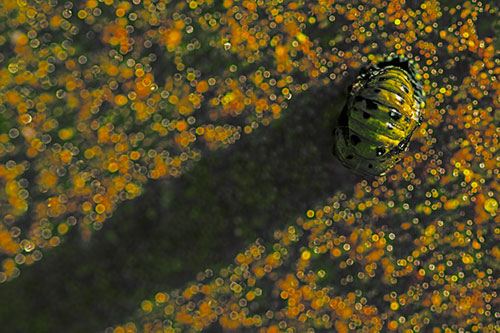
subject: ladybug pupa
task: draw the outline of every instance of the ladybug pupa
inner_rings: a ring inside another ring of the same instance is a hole
[[[349,94],[345,105],[339,116],[334,132],[334,145],[333,152],[338,157],[342,164],[358,173],[377,176],[382,176],[400,160],[403,153],[407,148],[412,135],[422,122],[422,112],[425,106],[425,96],[416,67],[413,61],[405,57],[395,57],[389,56],[382,61],[372,65],[361,71],[355,82],[349,89]]]

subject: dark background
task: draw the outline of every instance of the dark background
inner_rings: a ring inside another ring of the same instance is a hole
[[[196,279],[196,273],[211,267],[215,272],[231,263],[236,254],[260,236],[265,242],[271,242],[273,232],[284,227],[339,190],[349,192],[358,179],[341,165],[332,155],[332,119],[345,100],[345,91],[331,91],[332,86],[311,89],[294,98],[282,118],[243,137],[233,146],[213,152],[205,152],[202,159],[178,179],[150,182],[145,186],[143,195],[134,200],[122,203],[100,231],[95,232],[90,242],[83,243],[76,227],[59,247],[45,252],[42,261],[23,268],[20,277],[0,286],[0,321],[3,332],[78,332],[101,331],[110,326],[122,323],[135,314],[142,300],[153,297],[156,292],[180,287]]]

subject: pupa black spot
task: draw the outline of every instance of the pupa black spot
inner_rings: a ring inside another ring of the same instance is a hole
[[[384,147],[378,147],[376,150],[376,156],[379,157],[385,154],[386,152],[386,148]]]
[[[363,112],[363,118],[365,119],[369,119],[371,117],[369,113],[365,112]]]
[[[401,149],[399,150],[404,151],[406,148],[408,144],[407,140],[402,142],[398,144],[398,149]]]
[[[373,110],[378,109],[378,107],[377,103],[376,103],[372,100],[368,100],[370,99],[366,100],[366,107],[369,109]]]
[[[361,139],[356,135],[351,135],[350,139],[352,144],[355,145],[357,145],[360,141],[361,143]]]
[[[389,115],[392,119],[397,121],[397,120],[401,119],[402,115],[403,114],[399,113],[396,109],[390,109],[389,114]]]
[[[354,156],[353,155],[349,155],[345,157],[347,158],[346,159],[350,160],[354,158]]]
[[[397,94],[395,94],[395,96],[397,100],[399,103],[400,104],[404,104],[405,100],[404,102],[404,98]]]
[[[372,169],[373,167],[373,165],[372,164],[368,164],[368,168]]]

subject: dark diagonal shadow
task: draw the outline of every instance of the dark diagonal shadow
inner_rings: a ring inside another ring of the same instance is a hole
[[[331,125],[334,112],[343,106],[345,96],[344,92],[332,92],[332,86],[310,90],[293,100],[284,117],[266,128],[260,128],[227,149],[205,153],[204,158],[180,178],[169,182],[158,181],[147,184],[143,195],[135,200],[121,204],[113,216],[88,244],[83,244],[76,232],[72,233],[60,247],[46,252],[42,261],[30,267],[23,267],[21,277],[0,286],[0,322],[5,332],[94,332],[124,321],[138,308],[141,300],[153,296],[155,292],[183,286],[187,281],[195,280],[197,272],[210,268],[216,270],[230,263],[238,251],[258,237],[270,240],[274,230],[282,228],[338,190],[349,192],[359,178],[341,166],[331,154]]]

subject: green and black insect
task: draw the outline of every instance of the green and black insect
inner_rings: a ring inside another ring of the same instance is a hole
[[[372,65],[361,71],[356,81],[349,89],[349,95],[346,103],[338,119],[334,132],[334,145],[333,152],[346,167],[354,169],[357,173],[379,176],[383,175],[400,160],[403,153],[407,148],[412,135],[422,122],[422,114],[425,104],[425,95],[420,81],[421,77],[413,61],[405,57],[400,56],[396,57],[389,56],[382,61]]]

